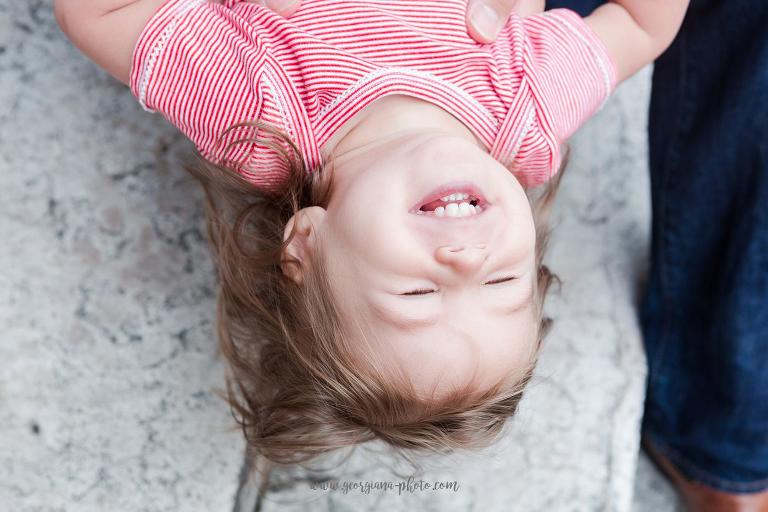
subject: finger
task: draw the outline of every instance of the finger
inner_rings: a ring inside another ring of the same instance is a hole
[[[467,13],[467,17],[468,33],[472,38],[481,43],[489,43],[494,41],[509,16],[518,2],[518,0],[470,0],[468,4]]]
[[[246,0],[252,3],[257,3],[268,8],[273,11],[285,17],[289,17],[299,9],[301,5],[301,0]]]
[[[526,17],[535,14],[543,12],[545,9],[545,0],[519,0],[515,8],[515,12],[521,17]]]

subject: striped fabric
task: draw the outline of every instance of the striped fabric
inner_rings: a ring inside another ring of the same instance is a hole
[[[260,120],[285,132],[299,149],[310,173],[323,167],[321,148],[345,122],[376,99],[393,94],[404,94],[436,104],[462,121],[484,144],[492,155],[528,186],[540,185],[556,173],[560,163],[560,144],[602,105],[616,84],[616,69],[603,44],[576,13],[560,8],[524,18],[512,15],[494,44],[477,44],[467,33],[465,15],[467,0],[304,0],[299,11],[287,19],[255,3],[239,1],[169,0],[151,18],[135,46],[130,82],[131,90],[146,110],[159,112],[192,140],[204,158],[232,166],[248,180],[271,191],[281,191],[289,170],[279,151],[289,152],[290,146],[246,124],[225,132],[236,123]],[[253,134],[265,139],[260,142],[236,142]]]

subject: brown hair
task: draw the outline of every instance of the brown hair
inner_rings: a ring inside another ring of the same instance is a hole
[[[295,233],[283,242],[283,232],[288,221],[301,207],[328,205],[331,177],[306,171],[297,146],[279,130],[260,122],[235,124],[230,130],[249,126],[281,139],[292,149],[293,155],[284,152],[285,146],[271,145],[286,157],[291,173],[283,193],[270,193],[245,180],[231,165],[218,165],[199,159],[185,169],[204,187],[208,234],[218,275],[217,330],[221,351],[229,363],[225,396],[247,442],[247,459],[252,462],[260,455],[276,463],[299,463],[326,452],[375,439],[412,452],[445,452],[455,449],[485,447],[493,442],[509,417],[516,412],[524,388],[530,380],[542,340],[551,322],[541,314],[544,298],[553,276],[541,260],[547,239],[547,218],[561,172],[531,200],[537,232],[536,313],[541,319],[530,364],[518,375],[510,376],[478,395],[459,388],[436,401],[420,398],[402,375],[394,379],[373,365],[361,369],[351,354],[356,344],[343,329],[342,314],[331,295],[327,269],[321,257],[314,258],[300,286],[281,272],[285,249]],[[242,139],[237,142],[256,142],[255,137]]]

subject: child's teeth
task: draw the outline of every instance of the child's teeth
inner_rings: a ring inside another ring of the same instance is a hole
[[[459,206],[455,203],[450,203],[445,206],[446,212],[446,216],[453,217],[454,217],[458,216],[459,212]]]
[[[454,193],[440,198],[444,204],[436,208],[432,213],[439,216],[460,217],[480,213],[481,209],[470,204],[466,200],[470,199],[470,194],[466,193]]]
[[[469,194],[463,193],[455,193],[441,198],[444,202],[455,201],[469,198]]]

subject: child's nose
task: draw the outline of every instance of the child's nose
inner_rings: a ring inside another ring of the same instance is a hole
[[[466,273],[474,273],[483,264],[488,257],[489,253],[485,244],[475,244],[473,245],[441,246],[435,251],[435,258],[441,263],[452,266],[458,271]]]

